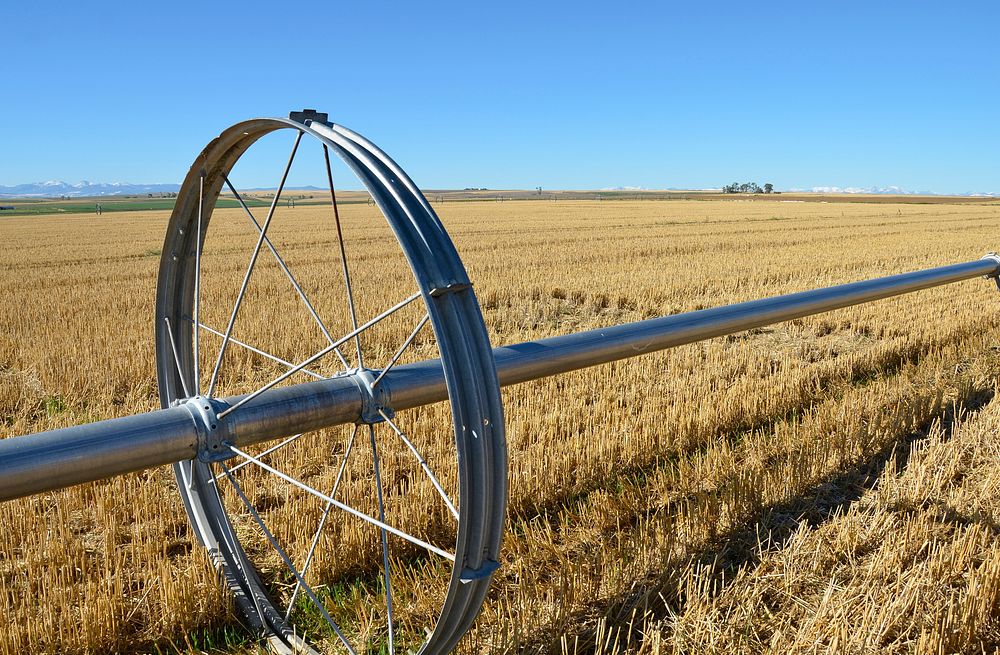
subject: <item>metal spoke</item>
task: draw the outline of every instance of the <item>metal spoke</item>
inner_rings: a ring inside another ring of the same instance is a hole
[[[406,340],[393,356],[388,364],[379,374],[372,383],[371,386],[374,389],[393,366],[395,365],[406,349],[412,343],[419,332],[429,319],[429,314],[425,314],[421,320]]]
[[[318,527],[314,534],[308,553],[303,566],[302,573],[305,576],[311,563],[323,529],[333,505],[327,502]],[[347,463],[352,450],[359,426],[356,423],[343,456],[336,480],[329,495],[333,497],[335,496],[345,472]],[[299,591],[299,587],[297,584],[285,614],[285,621],[289,619],[294,604]],[[241,464],[241,466],[251,462],[248,461]]]
[[[191,396],[186,383],[184,373],[181,367],[177,348],[169,318],[170,317],[164,317],[169,340],[173,356],[177,371],[185,397],[191,397]]]
[[[339,628],[311,588],[305,581],[284,550],[278,543],[273,535],[248,499],[229,469],[224,462],[220,462],[226,476],[233,486],[240,498],[259,526],[272,546],[277,552],[302,587],[348,650],[352,655],[356,653]]]
[[[293,368],[295,364],[274,355],[231,337],[229,338],[230,343],[244,348],[289,368]],[[329,379],[328,377],[306,368],[302,368],[301,372],[321,380]],[[220,337],[224,337],[223,333],[213,329],[204,324],[199,324],[200,328]]]
[[[211,376],[207,396],[212,396],[224,355],[240,308],[244,297],[261,248],[285,183],[298,147],[304,133],[299,130],[280,182],[273,199],[256,245],[251,257],[224,336],[222,345]],[[199,322],[196,316],[195,323]]]
[[[381,407],[379,413],[385,421],[391,428],[403,441],[417,459],[420,465],[428,476],[439,493],[447,506],[454,516],[456,520],[460,517],[456,508],[437,479],[432,472],[429,466],[402,430],[397,426],[393,422]]]
[[[189,491],[193,491],[194,487],[194,471],[193,473],[194,460],[187,460],[178,462],[182,480],[186,489]],[[187,471],[185,471],[185,463],[187,466]]]
[[[251,400],[327,354],[334,348],[349,340],[420,297],[419,291],[412,295],[381,314],[360,327],[354,330],[309,358],[305,360],[274,380],[245,397],[235,404],[218,414],[218,418],[223,418],[230,413]]]
[[[392,604],[391,581],[389,564],[388,543],[388,533],[382,528],[381,533],[381,539],[383,558],[384,581],[388,623],[388,643],[390,655],[394,653],[394,634]],[[385,511],[380,469],[374,426],[369,424],[370,441],[373,457],[373,462],[380,521],[385,521]]]
[[[257,457],[263,457],[270,454],[297,440],[306,433],[299,433],[288,438],[276,445],[260,453]],[[252,462],[245,461],[229,469],[233,472],[235,472]],[[214,476],[213,481],[221,478],[222,474]]]
[[[265,235],[264,242],[274,257],[279,266],[286,275],[302,301],[329,343],[333,343],[333,339],[322,320],[282,258],[270,240]],[[262,229],[243,199],[227,177],[223,179],[259,233],[263,234]],[[350,368],[346,360],[338,348],[334,350],[345,369]]]
[[[202,223],[204,188],[204,172],[199,179],[199,200],[196,233],[195,269],[194,290],[194,324],[198,325],[200,313],[200,291],[202,236]],[[194,336],[193,352],[194,360],[194,379],[195,395],[200,394],[200,344],[198,330],[194,329]]]
[[[374,518],[319,491],[312,488],[231,445],[226,446],[234,453],[251,461],[266,470],[295,486],[326,501],[336,507],[362,520],[372,524],[425,549],[453,562],[455,561],[455,556],[414,536]]]
[[[346,255],[346,252],[337,202],[330,161],[328,147],[324,144],[323,149],[333,208],[340,250],[349,310],[353,328],[357,329],[357,316],[353,296],[353,292]],[[360,336],[355,336],[358,369],[364,366],[360,342]]]

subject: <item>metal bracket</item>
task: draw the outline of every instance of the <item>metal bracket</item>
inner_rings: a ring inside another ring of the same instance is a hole
[[[434,288],[430,290],[429,295],[433,297],[439,297],[449,293],[454,293],[466,290],[472,288],[472,283],[450,283],[443,287]]]
[[[304,109],[300,111],[293,111],[289,113],[289,119],[293,121],[307,125],[311,122],[315,122],[329,125],[328,114],[326,113],[318,112],[313,109]]]
[[[484,560],[478,569],[472,569],[468,567],[463,568],[460,574],[460,582],[465,584],[488,577],[494,573],[500,566],[498,562],[493,560]]]
[[[213,399],[201,396],[195,396],[178,402],[189,411],[197,427],[198,437],[198,459],[206,463],[226,460],[235,456],[223,443],[231,439],[226,422],[217,418],[217,413],[225,408],[225,404]]]
[[[985,275],[983,279],[993,279],[997,286],[998,290],[1000,290],[1000,255],[994,252],[990,252],[981,258],[981,259],[994,261],[997,265],[997,272],[991,275]]]
[[[394,411],[387,404],[387,397],[380,386],[376,388],[372,387],[375,377],[373,371],[366,369],[361,369],[354,372],[352,376],[361,391],[362,399],[362,411],[358,423],[367,424],[376,424],[384,421],[382,413],[391,419],[395,416]]]

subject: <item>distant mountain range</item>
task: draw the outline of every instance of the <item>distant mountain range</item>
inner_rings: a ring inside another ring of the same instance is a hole
[[[83,197],[128,195],[179,192],[180,184],[134,184],[117,182],[111,183],[92,183],[84,181],[74,184],[61,181],[48,181],[36,183],[24,184],[12,186],[0,186],[0,197]]]
[[[73,184],[62,181],[55,180],[11,186],[0,186],[0,197],[42,198],[112,196],[176,193],[180,188],[180,184],[136,184],[119,182],[107,183],[94,183],[83,181]],[[285,187],[289,190],[304,191],[318,191],[321,187],[309,186]],[[274,191],[275,187],[261,187],[245,190],[252,191]]]
[[[874,186],[870,187],[848,187],[826,186],[819,186],[806,189],[794,189],[789,191],[803,191],[817,193],[825,193],[834,194],[838,193],[849,194],[865,194],[908,195],[935,195],[930,192],[915,192],[909,191],[898,186],[878,187]]]
[[[925,195],[929,196],[940,195],[977,197],[998,197],[1000,194],[987,192],[971,192],[948,194],[940,194],[928,191],[909,191],[898,186],[878,187],[852,187],[818,186],[817,187],[788,189],[787,192],[800,192],[830,194],[864,194],[887,195]]]

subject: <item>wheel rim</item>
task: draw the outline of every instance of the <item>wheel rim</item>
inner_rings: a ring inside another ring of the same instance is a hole
[[[237,605],[249,625],[266,637],[276,651],[315,652],[312,637],[346,651],[414,649],[424,653],[449,652],[472,624],[483,603],[498,557],[506,496],[506,456],[499,390],[486,329],[466,272],[440,221],[415,185],[388,156],[358,134],[334,124],[258,118],[229,128],[205,148],[191,169],[179,193],[162,254],[156,305],[157,367],[161,404],[165,407],[196,394],[219,395],[231,348],[254,347],[236,339],[232,332],[245,305],[248,282],[269,250],[330,342],[334,343],[320,316],[323,310],[312,305],[266,234],[278,210],[280,194],[303,137],[313,137],[322,145],[333,196],[329,152],[333,152],[356,174],[381,210],[408,264],[416,288],[405,307],[423,306],[423,317],[382,370],[393,365],[430,322],[448,386],[453,462],[443,475],[440,462],[420,454],[425,445],[441,448],[434,440],[420,444],[391,412],[391,389],[379,379],[379,369],[365,369],[360,336],[344,343],[357,351],[353,359],[339,348],[326,350],[346,368],[361,363],[359,374],[374,392],[361,423],[352,429],[341,454],[329,461],[319,478],[337,480],[328,488],[293,485],[295,478],[267,459],[281,457],[293,462],[292,448],[310,455],[322,445],[301,438],[273,452],[252,453],[233,447],[239,458],[220,463],[192,460],[174,465],[178,486],[194,530],[236,598]],[[213,330],[222,343],[214,366],[206,354],[206,326],[202,321],[203,263],[212,243],[205,236],[221,191],[228,187],[252,221],[253,213],[229,182],[230,171],[256,141],[277,130],[292,130],[296,140],[268,213],[256,223],[257,241],[226,329]],[[356,501],[379,554],[376,579],[381,579],[382,605],[371,609],[371,625],[342,625],[339,601],[326,592],[340,583],[308,568],[335,521],[359,521],[330,503],[344,487],[351,494],[353,469],[370,469],[372,499]],[[304,558],[285,544],[270,524],[252,485],[267,474],[295,492],[310,495],[309,489],[325,509],[319,528],[294,533],[285,540],[311,544]],[[440,495],[432,516],[454,516],[453,542],[448,548],[418,537],[435,526],[402,529],[392,525],[393,518],[423,505],[423,496],[408,498],[403,483],[390,488],[381,477],[391,472],[424,492],[432,488]],[[415,623],[406,623],[404,597],[393,598],[393,575],[441,589],[440,609],[433,626],[422,625],[425,634],[413,635]],[[333,205],[350,325],[359,328],[355,301],[335,195]],[[333,634],[323,634],[299,608],[304,602],[318,612]],[[219,410],[219,420],[240,405],[224,406],[214,399],[204,405]],[[402,453],[424,477],[402,475]],[[274,553],[287,570],[276,573],[261,561],[274,561]],[[361,443],[368,442],[370,460],[359,462]],[[425,549],[424,559],[411,556],[415,543]],[[432,552],[431,547],[454,557],[454,563]]]

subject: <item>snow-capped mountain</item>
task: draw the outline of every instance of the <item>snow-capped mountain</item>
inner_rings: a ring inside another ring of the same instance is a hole
[[[852,187],[818,186],[817,187],[788,189],[789,192],[800,192],[830,194],[864,194],[887,195],[943,195],[977,197],[996,197],[1000,194],[988,192],[943,193],[937,193],[929,191],[909,191],[898,186],[878,187]]]
[[[801,189],[790,189],[791,192],[806,192],[830,194],[876,194],[899,195],[933,195],[929,192],[916,192],[907,190],[897,186],[879,187],[874,186],[870,187],[848,187],[826,186],[818,186],[814,187]]]
[[[140,194],[178,192],[179,184],[135,184],[118,182],[108,183],[93,183],[84,181],[74,184],[56,180],[11,186],[0,186],[0,197],[59,197],[63,196],[74,197],[129,195]]]

